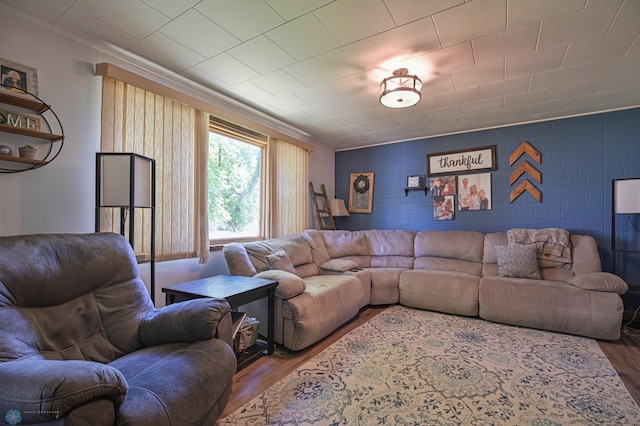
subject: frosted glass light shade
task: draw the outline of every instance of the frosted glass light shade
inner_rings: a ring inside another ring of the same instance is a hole
[[[381,92],[380,101],[383,106],[390,108],[403,108],[412,106],[418,103],[421,98],[421,93],[422,81],[416,75],[409,75],[406,67],[393,71],[393,76],[384,79],[381,84]]]
[[[337,216],[350,216],[350,215],[346,207],[344,200],[340,199],[330,199],[329,202],[329,208],[331,212],[332,216],[336,217]]]
[[[99,207],[127,207],[152,208],[152,167],[153,159],[135,154],[128,153],[120,154],[99,154],[100,169],[99,182],[101,196],[99,202]]]

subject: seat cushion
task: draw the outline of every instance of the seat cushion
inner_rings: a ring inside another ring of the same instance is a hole
[[[459,272],[428,270],[406,270],[400,275],[399,294],[399,300],[402,305],[423,309],[468,316],[478,316],[478,295],[479,277],[469,274]]]
[[[148,347],[124,356],[108,364],[119,370],[126,378],[129,388],[126,398],[117,413],[118,424],[173,425],[194,425],[207,424],[207,418],[217,418],[226,404],[231,392],[231,383],[237,367],[236,358],[230,346],[220,339],[211,339],[189,343],[177,343]]]
[[[619,338],[623,307],[622,298],[616,293],[584,290],[562,282],[543,280],[532,280],[521,278],[493,277],[485,277],[481,279],[479,293],[479,314],[481,318],[496,322],[539,329],[562,332],[600,339],[614,340]]]
[[[305,278],[306,286],[305,292],[293,298],[284,301],[282,311],[284,326],[284,345],[291,350],[298,350],[303,349],[323,338],[356,315],[359,310],[360,303],[363,298],[363,291],[360,279],[352,274],[328,275],[319,275]]]

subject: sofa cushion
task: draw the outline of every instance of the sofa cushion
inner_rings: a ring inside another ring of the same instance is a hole
[[[628,289],[627,283],[619,277],[613,274],[605,272],[593,272],[595,273],[583,274],[578,274],[571,277],[567,280],[568,283],[574,286],[587,290],[606,292],[612,292],[620,294],[624,294]]]
[[[614,340],[619,338],[623,306],[622,300],[618,294],[606,292],[596,292],[586,291],[566,283],[545,280],[537,281],[520,278],[492,277],[483,277],[480,282],[479,295],[479,316],[486,320],[513,325],[574,334],[599,339]]]
[[[406,270],[401,273],[399,285],[399,302],[403,305],[417,308],[468,316],[478,316],[478,295],[479,277],[466,273],[432,270]]]
[[[308,241],[298,234],[289,236],[276,238],[264,241],[253,242],[243,244],[249,257],[257,272],[260,272],[269,269],[267,262],[266,257],[279,251],[284,251],[288,256],[296,269],[296,273],[303,278],[307,276],[318,274],[317,268],[313,262],[313,258],[311,252],[311,248]]]
[[[363,232],[367,239],[369,247],[369,254],[373,256],[398,256],[413,257],[414,249],[415,232],[406,230],[368,230]]]
[[[228,268],[231,274],[235,275],[251,277],[257,273],[256,269],[252,263],[244,246],[240,243],[229,243],[224,245],[223,250],[223,255]]]
[[[576,274],[584,274],[594,272],[599,272],[602,270],[601,261],[596,241],[592,236],[582,235],[571,235],[572,255],[572,261],[571,270]]]
[[[417,233],[415,239],[415,257],[436,257],[462,260],[481,263],[483,255],[484,233],[473,231],[445,231],[426,230]]]
[[[357,268],[357,264],[354,261],[342,259],[332,259],[320,265],[320,268],[325,270],[337,272],[345,272]]]
[[[282,299],[288,299],[296,296],[304,292],[306,288],[306,284],[305,281],[296,275],[282,270],[269,270],[258,273],[253,277],[257,278],[269,279],[271,280],[278,281],[278,285],[275,290],[276,296]]]
[[[526,278],[540,280],[541,276],[539,271],[537,258],[536,255],[537,249],[535,244],[509,244],[503,245],[495,246],[498,265],[498,275],[503,277]]]
[[[292,274],[296,275],[296,271],[294,266],[289,257],[284,251],[279,251],[265,257],[269,269],[274,270],[280,270],[288,272]]]
[[[357,263],[358,267],[370,267],[370,259],[367,239],[365,234],[361,231],[325,230],[321,232],[329,259],[340,258],[351,260]]]
[[[337,275],[319,275],[306,278],[307,290],[301,294],[284,302],[282,308],[284,341],[290,350],[300,350],[305,348],[325,337],[358,313],[363,295],[362,283],[356,276],[348,274],[341,274]]]

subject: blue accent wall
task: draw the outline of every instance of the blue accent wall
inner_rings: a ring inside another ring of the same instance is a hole
[[[335,196],[348,202],[350,173],[374,172],[373,210],[371,214],[353,213],[348,217],[335,218],[338,229],[475,230],[485,232],[503,232],[512,228],[538,228],[555,227],[567,229],[571,232],[594,236],[598,243],[604,270],[612,271],[611,230],[612,179],[640,177],[640,109],[627,110],[453,135],[337,152],[335,156]],[[426,154],[496,145],[497,170],[491,172],[491,211],[459,211],[456,203],[455,219],[451,221],[437,221],[433,219],[433,199],[418,190],[405,195],[408,175],[426,174]],[[511,190],[528,176],[523,175],[511,186],[509,182],[510,174],[525,158],[542,173],[542,184],[528,178],[542,193],[542,202],[537,201],[526,191],[511,204],[509,198]],[[640,215],[618,215],[616,231],[619,248],[640,250]],[[619,256],[618,271],[633,288],[625,300],[633,299],[635,290],[640,297],[640,255],[631,253]],[[541,153],[541,165],[525,155],[509,167],[509,156],[523,141],[527,141]],[[628,194],[637,198],[640,194]]]

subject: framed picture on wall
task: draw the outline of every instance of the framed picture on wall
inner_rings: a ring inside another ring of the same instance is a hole
[[[449,195],[445,196],[433,196],[433,202],[434,220],[452,220],[455,218],[454,199],[454,195]]]
[[[32,93],[36,97],[38,93],[37,74],[36,69],[0,58],[0,81],[1,83],[0,90],[15,96],[26,97],[31,97],[26,92]]]
[[[491,173],[483,173],[481,174],[474,174],[458,176],[458,183],[457,187],[458,199],[458,210],[491,210]]]
[[[349,209],[348,207],[349,213],[372,213],[372,206],[374,183],[374,173],[351,173],[350,178]]]

